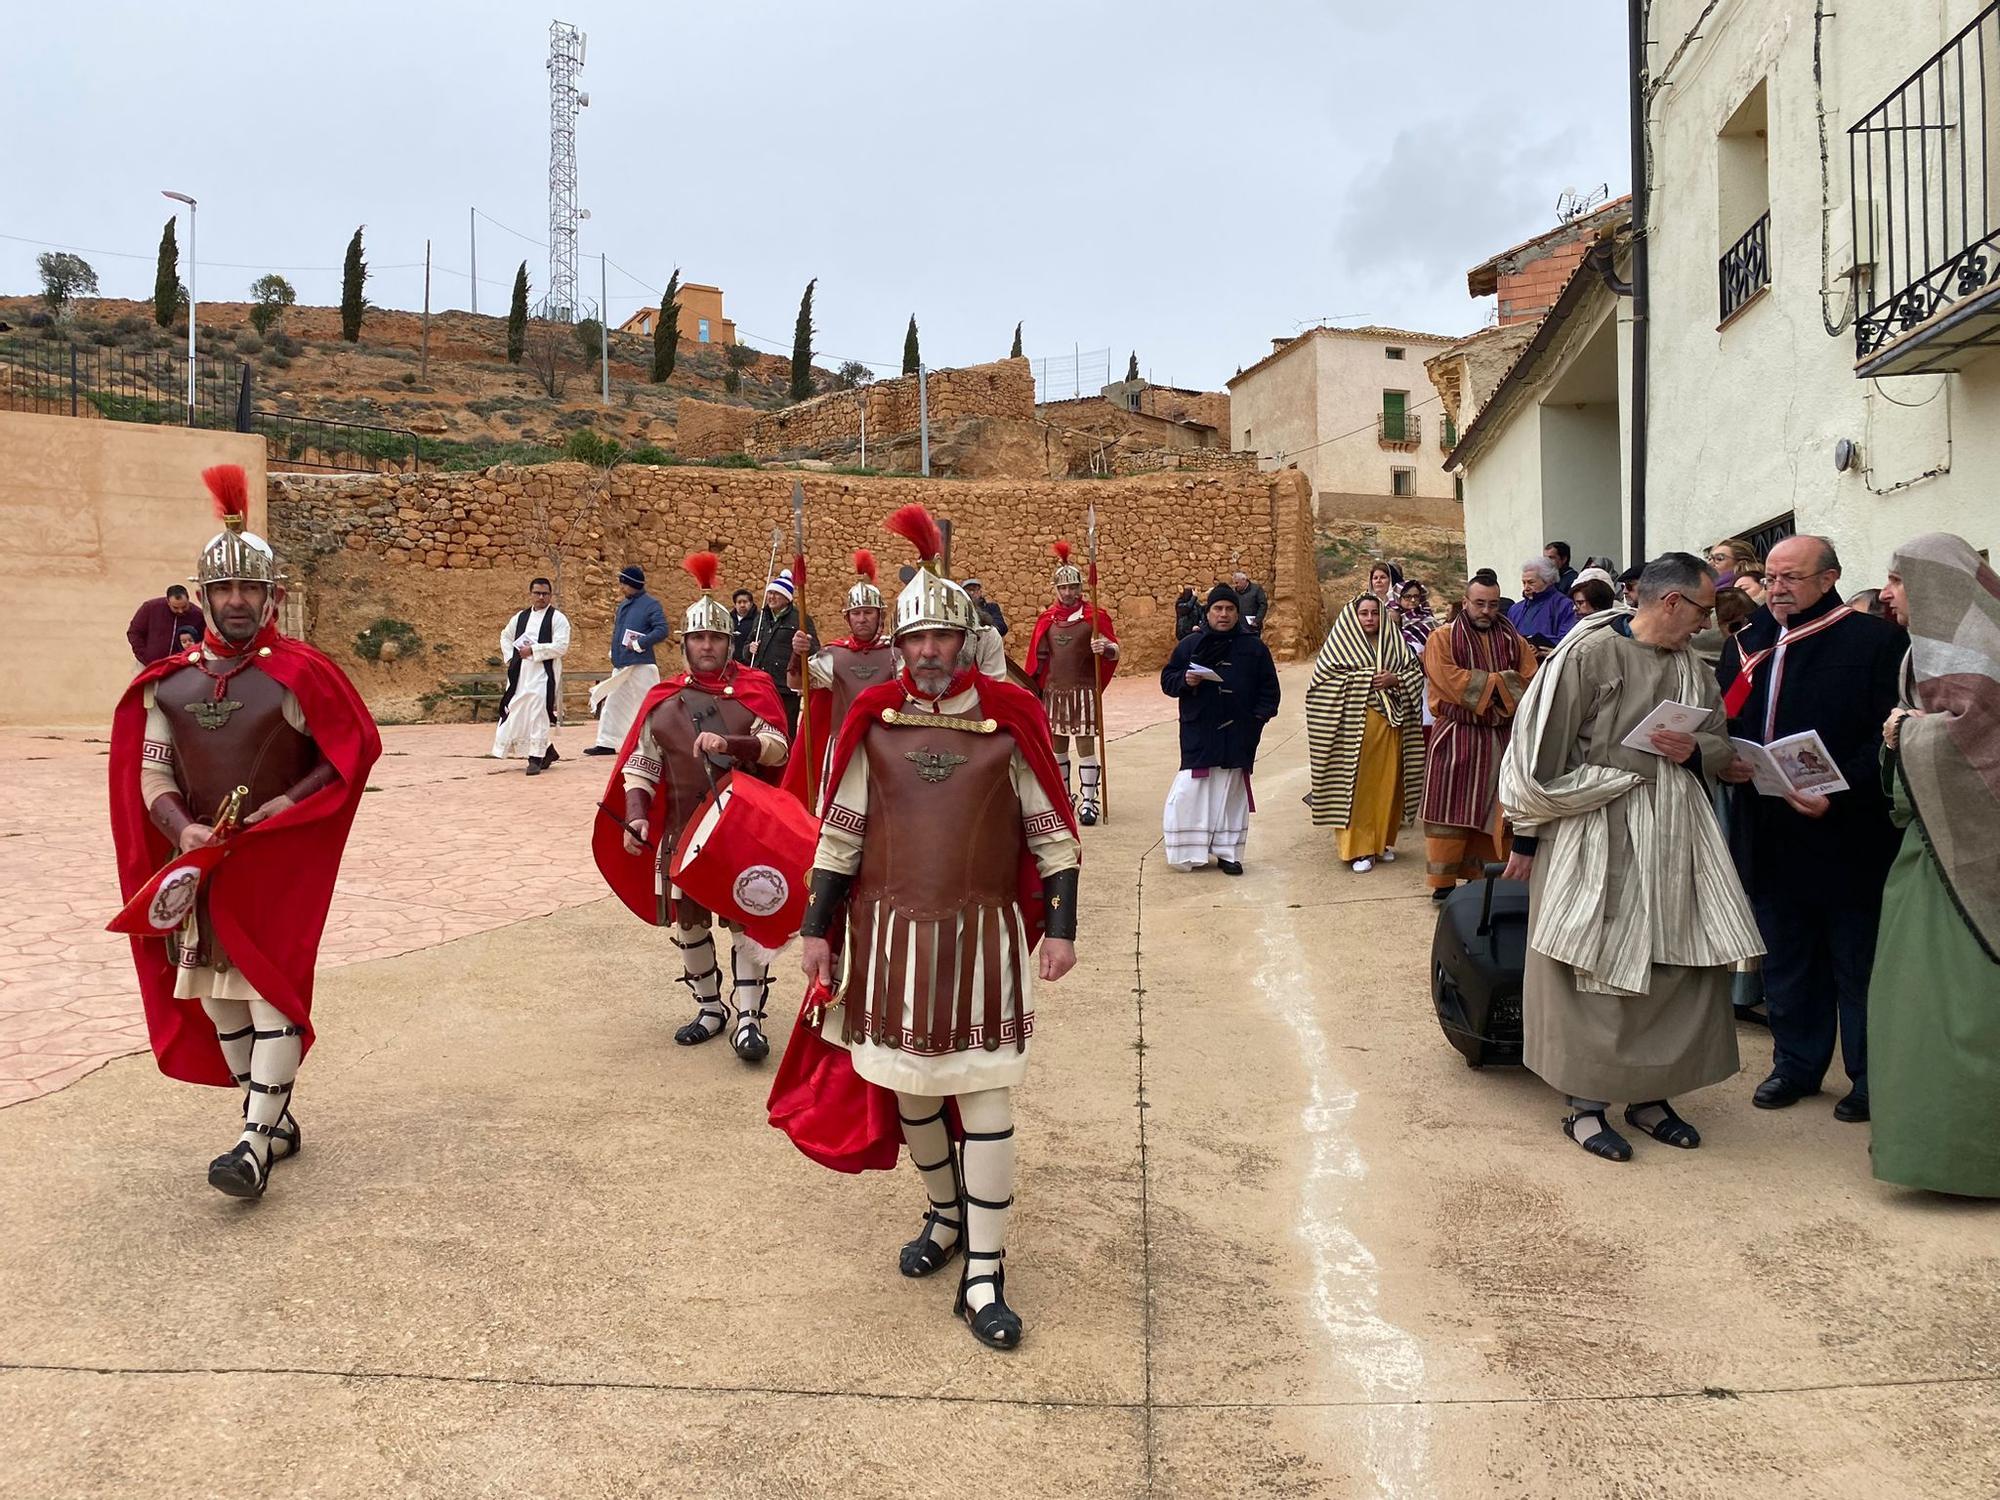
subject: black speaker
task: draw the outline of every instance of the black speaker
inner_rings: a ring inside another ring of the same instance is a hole
[[[1487,865],[1485,879],[1460,886],[1440,906],[1433,945],[1431,969],[1434,1006],[1447,1040],[1464,1056],[1469,1067],[1521,1064],[1523,1043],[1521,999],[1527,944],[1529,889],[1525,883],[1499,879],[1502,865]]]

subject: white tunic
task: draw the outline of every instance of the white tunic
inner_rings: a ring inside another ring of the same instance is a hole
[[[1240,863],[1247,839],[1250,810],[1247,778],[1241,769],[1208,768],[1204,776],[1183,768],[1172,784],[1163,811],[1163,826],[1166,858],[1173,868],[1186,870],[1204,867],[1212,859]]]
[[[660,680],[660,670],[654,662],[630,664],[617,669],[606,679],[590,690],[590,705],[599,714],[596,741],[598,746],[615,750],[620,748],[646,695]]]
[[[531,655],[521,659],[516,687],[496,731],[491,755],[495,758],[540,756],[549,748],[554,728],[548,712],[548,684],[553,676],[558,716],[561,708],[561,663],[570,643],[570,622],[559,610],[555,611],[550,641],[544,643],[540,640],[545,610],[530,610],[525,625],[517,632],[513,626],[518,614],[510,616],[500,635],[500,651],[504,660],[514,661],[521,642],[529,644]]]

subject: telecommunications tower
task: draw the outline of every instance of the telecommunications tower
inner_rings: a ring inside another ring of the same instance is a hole
[[[559,21],[552,21],[547,69],[550,81],[549,240],[549,282],[542,313],[550,320],[569,323],[577,319],[577,223],[588,214],[577,207],[576,118],[590,97],[576,86],[584,64],[586,36],[578,27]]]

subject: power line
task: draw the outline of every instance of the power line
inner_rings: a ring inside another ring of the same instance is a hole
[[[1277,460],[1285,461],[1323,446],[1379,429],[1379,419],[1351,431],[1335,435],[1300,449],[1282,451],[1274,455]],[[1443,397],[1435,395],[1425,400],[1413,403],[1406,407],[1406,411],[1413,411],[1429,405],[1441,403]]]
[[[527,242],[545,250],[548,249],[548,244],[512,228],[475,207],[474,212],[489,223]]]

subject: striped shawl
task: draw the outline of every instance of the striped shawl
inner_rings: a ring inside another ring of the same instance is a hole
[[[1404,732],[1401,738],[1402,822],[1415,822],[1422,794],[1424,746],[1419,730],[1423,669],[1386,611],[1374,638],[1363,633],[1355,604],[1350,604],[1338,615],[1317,657],[1306,695],[1306,716],[1312,772],[1311,808],[1314,825],[1345,827],[1351,822],[1366,719],[1371,706]],[[1386,671],[1397,674],[1396,686],[1378,690],[1369,685],[1373,674]]]
[[[1531,909],[1529,943],[1537,952],[1573,968],[1579,992],[1639,995],[1649,993],[1652,964],[1710,968],[1728,966],[1766,951],[1701,780],[1662,763],[1665,773],[1651,781],[1635,772],[1587,763],[1542,783],[1534,772],[1561,681],[1577,670],[1571,659],[1577,645],[1631,613],[1620,609],[1588,616],[1569,632],[1534,677],[1517,713],[1515,731],[1502,761],[1498,795],[1519,831],[1540,836],[1541,894]],[[1694,652],[1677,652],[1677,699],[1690,704],[1716,704],[1717,686]],[[1610,819],[1622,818],[1632,857],[1618,910],[1608,912]]]
[[[1904,671],[1904,703],[1922,712],[1901,723],[1894,760],[1923,836],[1957,908],[1986,954],[2000,962],[2000,578],[1966,542],[1951,534],[1922,535],[1898,549],[1891,569],[1901,580],[1907,604],[1911,645]]]

